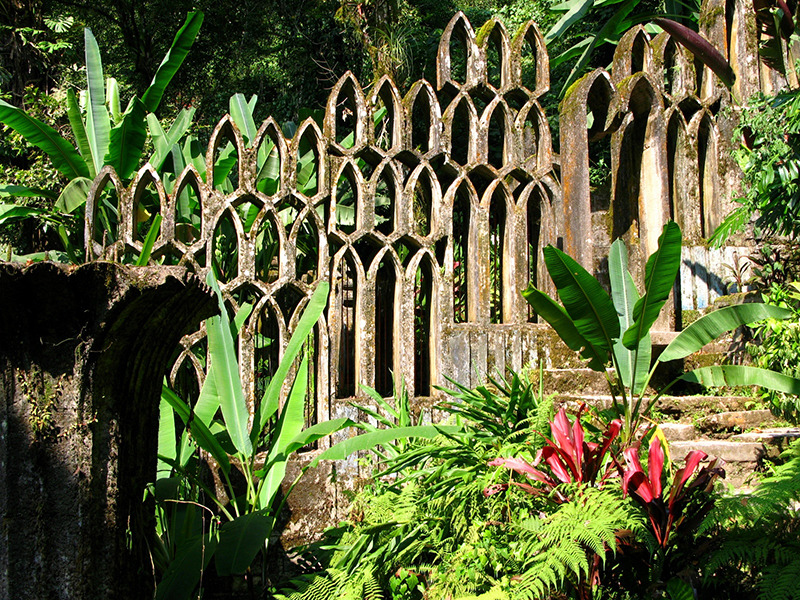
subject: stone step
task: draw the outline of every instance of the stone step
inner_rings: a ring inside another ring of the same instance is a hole
[[[753,398],[740,396],[661,396],[653,408],[656,414],[662,414],[676,420],[684,419],[693,421],[697,415],[707,416],[719,413],[738,412],[748,412],[746,407],[753,402]],[[557,404],[565,404],[569,406],[577,406],[582,402],[598,408],[608,408],[612,406],[612,397],[606,393],[585,393],[563,392],[555,394],[555,400]]]
[[[770,410],[758,410],[731,411],[713,414],[703,418],[698,424],[699,429],[704,432],[712,432],[743,430],[759,427],[776,422],[776,420]]]

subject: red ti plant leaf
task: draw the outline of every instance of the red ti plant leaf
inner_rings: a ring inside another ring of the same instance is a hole
[[[662,478],[665,456],[660,438],[654,436],[650,444],[648,455],[648,472],[645,473],[639,460],[637,448],[627,448],[623,452],[627,468],[623,471],[623,492],[632,496],[646,511],[656,538],[661,548],[666,548],[671,532],[690,516],[692,521],[698,523],[713,505],[713,497],[708,497],[695,504],[694,514],[686,516],[685,509],[698,493],[708,494],[718,476],[724,476],[724,471],[718,467],[716,460],[709,465],[698,470],[699,465],[707,456],[704,452],[695,450],[687,454],[684,467],[676,471],[671,485],[668,501],[663,498]],[[694,475],[694,480],[687,487],[687,482]]]
[[[712,70],[728,88],[732,87],[735,80],[735,75],[730,65],[720,52],[709,43],[703,36],[683,25],[672,20],[664,18],[656,18],[652,21],[684,46],[702,62]]]
[[[571,425],[563,407],[551,423],[552,440],[544,437],[546,445],[541,449],[532,465],[521,459],[500,457],[489,463],[489,466],[504,466],[555,491],[554,498],[559,503],[567,500],[556,488],[563,483],[583,482],[594,485],[599,479],[601,484],[612,471],[611,466],[617,463],[613,459],[609,465],[605,459],[613,441],[619,435],[622,425],[619,419],[611,421],[600,443],[586,442],[584,429],[581,420],[581,414],[585,407],[582,406],[574,423]],[[483,491],[486,496],[508,489],[495,486],[491,486]],[[538,489],[526,484],[512,483],[531,493],[539,493]],[[538,468],[543,462],[549,473]]]

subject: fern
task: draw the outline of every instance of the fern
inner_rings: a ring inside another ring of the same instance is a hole
[[[796,584],[800,576],[800,515],[797,510],[797,503],[800,497],[800,442],[795,442],[788,452],[793,458],[783,465],[775,467],[770,475],[764,478],[752,493],[721,498],[703,523],[700,533],[716,535],[721,541],[706,565],[706,581],[710,580],[717,572],[729,566],[744,568],[755,575],[759,600],[777,600],[800,599],[800,587]]]
[[[384,600],[383,590],[371,571],[357,578],[349,577],[345,572],[334,569],[329,569],[320,573],[294,580],[297,590],[286,595],[274,594],[275,600]]]
[[[616,545],[616,532],[622,529],[639,530],[645,529],[642,518],[617,490],[576,487],[573,501],[560,506],[558,510],[544,518],[528,519],[521,523],[518,553],[528,559],[523,562],[524,572],[517,583],[512,586],[512,598],[531,599],[546,595],[549,591],[561,587],[569,579],[577,586],[590,575],[590,568],[596,554],[603,563],[610,552],[614,553]]]

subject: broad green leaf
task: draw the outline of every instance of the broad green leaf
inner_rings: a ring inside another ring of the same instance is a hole
[[[626,246],[622,240],[618,239],[612,244],[609,254],[609,272],[612,300],[619,316],[620,326],[620,331],[626,331],[633,323],[634,307],[639,298],[638,292],[628,269],[628,258]],[[637,394],[641,392],[646,384],[646,379],[650,368],[651,348],[649,333],[638,343],[638,353],[625,347],[620,339],[615,340],[613,352],[618,364],[623,384]]]
[[[40,188],[35,188],[26,186],[12,185],[0,185],[0,197],[43,197],[51,199],[55,199],[58,197],[56,193],[52,191]]]
[[[698,368],[681,376],[679,379],[690,382],[698,383],[706,387],[727,387],[756,385],[773,391],[796,395],[800,395],[800,380],[774,371],[749,366],[735,365],[723,365]]]
[[[182,545],[178,550],[157,587],[155,596],[155,600],[169,600],[189,598],[197,586],[204,571],[213,556],[217,546],[216,534],[208,533],[193,538]]]
[[[157,454],[173,460],[177,459],[176,436],[174,417],[174,412],[170,405],[166,400],[162,399],[159,406],[159,418],[158,437]],[[157,467],[157,478],[166,477],[171,473],[171,468],[163,460],[159,459]]]
[[[573,321],[562,307],[546,294],[531,285],[527,289],[522,291],[523,296],[533,308],[537,314],[548,322],[568,347],[576,352],[580,352],[582,357],[589,360],[589,367],[596,371],[604,371],[608,361],[607,354],[593,347],[577,329]]]
[[[0,204],[0,225],[2,225],[15,220],[27,218],[33,216],[39,216],[45,214],[44,208],[22,206],[14,204]]]
[[[341,460],[358,451],[371,449],[386,443],[405,438],[433,438],[439,435],[455,434],[463,429],[457,426],[416,425],[418,426],[401,427],[360,434],[342,441],[332,446],[318,455],[306,468],[313,468],[323,460]]]
[[[612,300],[596,279],[573,259],[553,246],[547,246],[543,251],[546,265],[552,279],[556,286],[560,300],[578,330],[587,342],[599,350],[610,351],[613,345],[613,340],[620,336],[619,321]]]
[[[287,463],[291,450],[288,449],[292,440],[301,434],[305,421],[305,407],[308,378],[308,354],[304,353],[288,398],[272,432],[272,441],[266,461],[266,472],[263,477],[264,481],[259,494],[259,508],[269,508],[278,489],[285,475]]]
[[[193,419],[191,410],[185,402],[166,386],[162,386],[162,391],[161,398],[167,401],[182,421],[185,426],[189,428],[198,446],[207,451],[218,463],[220,467],[226,474],[230,472],[230,460],[228,455],[205,424],[199,419]]]
[[[196,136],[190,135],[185,141],[183,147],[183,153],[187,160],[186,162],[192,164],[205,182],[206,180],[206,166],[205,157]]]
[[[155,112],[161,101],[165,89],[183,62],[195,40],[203,21],[204,15],[201,11],[189,12],[183,25],[176,34],[168,51],[157,70],[148,88],[143,95],[142,100],[148,112]]]
[[[634,323],[624,332],[622,341],[626,348],[631,349],[635,348],[641,339],[648,334],[650,329],[655,322],[672,289],[680,267],[681,251],[681,233],[677,223],[670,221],[665,224],[662,234],[658,241],[658,248],[647,260],[645,272],[645,288],[643,296],[637,301],[633,311]]]
[[[238,93],[231,96],[229,103],[229,110],[234,122],[244,137],[246,143],[246,147],[250,147],[256,136],[258,130],[253,117],[253,112],[243,94]],[[251,102],[258,97],[254,95]]]
[[[77,177],[90,177],[90,173],[84,161],[72,145],[58,134],[55,129],[28,115],[20,109],[0,99],[0,121],[24,137],[27,142],[39,148],[46,153],[57,170],[70,179]]]
[[[213,174],[213,183],[214,187],[218,187],[223,184],[236,164],[238,159],[236,148],[233,143],[229,142],[220,152],[214,165]]]
[[[79,104],[74,90],[70,88],[67,92],[67,111],[69,122],[81,156],[89,172],[89,178],[94,179],[96,173],[91,151],[86,132],[85,126]]]
[[[299,433],[287,446],[287,452],[292,453],[307,445],[315,442],[347,427],[355,426],[357,424],[348,418],[340,418],[321,422],[311,426]]]
[[[583,18],[589,9],[593,4],[593,0],[571,0],[552,7],[551,10],[556,11],[567,10],[566,14],[562,16],[556,24],[549,30],[545,36],[545,42],[548,46],[555,40],[562,36],[571,25]]]
[[[206,374],[206,376],[198,398],[193,409],[194,417],[207,426],[210,426],[212,420],[219,409],[219,395],[216,389],[213,363]]]
[[[235,315],[232,325],[232,334],[234,337],[238,335],[245,322],[252,312],[254,306],[250,303],[243,303]]]
[[[286,348],[285,352],[273,377],[256,411],[253,429],[251,433],[251,441],[256,444],[269,419],[274,415],[278,408],[281,388],[289,370],[306,339],[319,319],[328,301],[329,282],[320,282],[308,303]]]
[[[219,531],[219,543],[216,550],[215,559],[217,573],[221,576],[243,573],[251,564],[260,550],[264,549],[275,523],[275,516],[271,514],[269,509],[263,510],[242,515],[229,522],[223,523]]]
[[[91,156],[96,172],[100,171],[104,165],[103,161],[108,151],[111,127],[108,112],[105,105],[104,82],[101,58],[98,45],[90,29],[85,27],[85,47],[87,79],[86,132],[88,141],[91,151]]]
[[[119,87],[115,78],[110,77],[106,79],[106,97],[108,108],[114,123],[118,124],[123,117],[121,109]]]
[[[231,333],[231,327],[223,297],[212,271],[210,270],[207,281],[217,295],[220,311],[219,315],[206,320],[208,350],[214,376],[214,382],[225,424],[236,449],[245,457],[251,457],[253,449],[248,432],[248,419],[249,415],[242,388],[234,342]]]
[[[160,232],[160,227],[162,219],[161,214],[156,214],[145,238],[143,242],[143,246],[142,251],[135,264],[137,266],[146,266],[149,262],[153,247]]]
[[[605,42],[614,40],[615,36],[614,34],[633,9],[639,4],[639,0],[627,0],[611,17],[595,35],[591,37],[589,43],[586,43],[583,51],[580,57],[575,63],[563,85],[560,95],[565,96],[575,81],[583,75],[589,64],[590,59],[596,46]]]
[[[152,113],[147,114],[147,122],[154,145],[154,151],[149,160],[150,164],[157,170],[160,171],[168,155],[172,152],[174,147],[187,132],[192,123],[196,108],[193,107],[188,109],[182,109],[178,114],[168,132],[164,132],[156,116]],[[177,175],[183,170],[173,164],[173,171]],[[204,165],[202,169],[198,169],[201,174],[204,170]]]
[[[71,214],[77,209],[86,204],[91,187],[93,181],[87,178],[79,177],[69,182],[58,197],[54,205],[54,207],[62,213]]]
[[[142,159],[143,150],[147,135],[145,124],[146,113],[144,105],[138,98],[134,97],[121,122],[111,130],[108,151],[104,158],[105,164],[111,165],[122,180],[129,179],[139,166]]]
[[[778,319],[784,319],[791,318],[793,314],[790,310],[770,305],[757,303],[747,303],[722,308],[714,311],[700,318],[685,329],[667,346],[658,359],[661,362],[680,359],[700,350],[705,345],[727,332],[732,331],[741,326],[769,318]]]

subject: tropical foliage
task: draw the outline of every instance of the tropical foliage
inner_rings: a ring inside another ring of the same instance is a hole
[[[612,244],[609,260],[610,295],[602,288],[601,284],[573,259],[551,245],[543,249],[546,266],[555,285],[561,304],[531,285],[522,294],[540,316],[552,326],[568,347],[580,353],[590,368],[606,374],[613,403],[612,416],[622,418],[624,440],[629,441],[633,439],[643,417],[647,415],[655,402],[679,380],[698,383],[705,386],[727,386],[758,385],[783,392],[796,393],[800,392],[800,382],[782,374],[751,366],[731,365],[704,367],[685,373],[650,397],[648,388],[656,368],[663,363],[687,357],[718,337],[743,325],[769,318],[784,319],[792,316],[789,310],[763,304],[742,304],[730,306],[705,315],[680,332],[653,362],[650,332],[671,293],[680,266],[681,234],[675,222],[667,222],[659,239],[658,249],[649,257],[645,269],[644,293],[640,295],[627,268],[627,250],[620,239]]]

